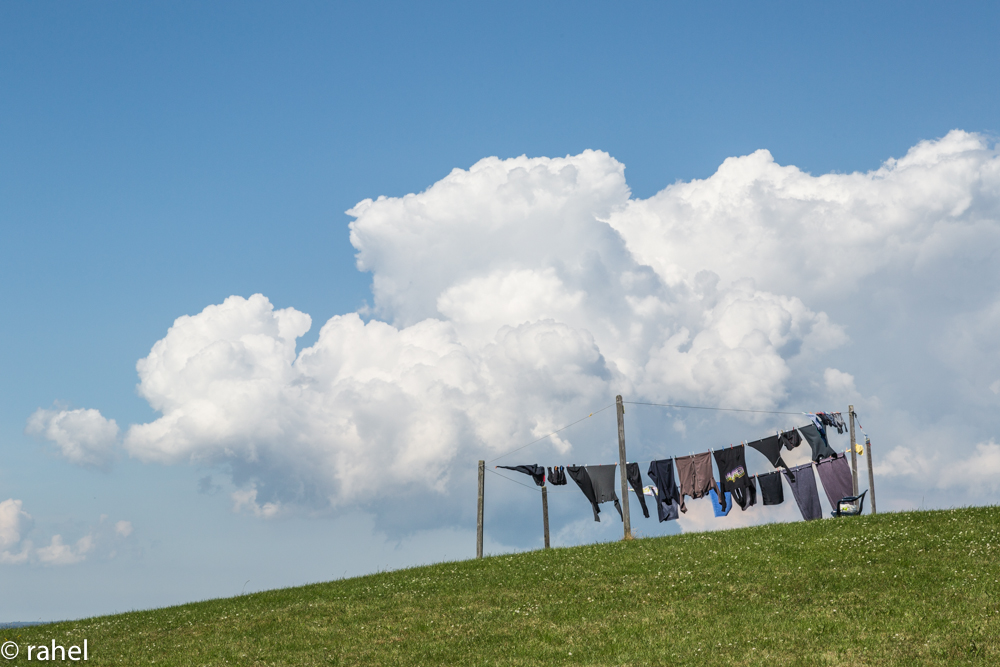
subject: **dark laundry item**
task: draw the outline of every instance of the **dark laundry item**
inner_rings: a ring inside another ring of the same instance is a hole
[[[814,475],[812,471],[812,463],[807,463],[784,471],[785,475],[804,520],[822,519],[822,512]],[[790,476],[794,472],[795,482],[791,481]]]
[[[771,463],[774,468],[782,467],[788,469],[787,465],[783,460],[780,453],[782,445],[777,434],[763,439],[747,443],[748,446],[757,450]]]
[[[616,485],[616,464],[611,464],[607,465],[587,466],[586,468],[592,483],[597,504],[613,501],[616,509],[623,521],[623,515],[620,503],[615,489]]]
[[[638,463],[632,462],[626,464],[626,478],[630,486],[635,493],[641,506],[645,518],[649,518],[649,512],[644,497],[640,469]]]
[[[753,477],[750,477],[748,486],[738,488],[732,491],[732,498],[734,502],[740,506],[742,511],[745,511],[747,508],[756,504],[757,494],[756,484]]]
[[[838,434],[843,434],[846,428],[846,426],[842,417],[841,413],[824,413],[816,413],[816,415],[824,426],[831,426],[837,429]]]
[[[719,494],[712,488],[709,492],[709,496],[712,505],[714,516],[718,518],[719,517],[727,516],[731,510],[733,505],[732,499],[732,495],[729,491],[724,493],[724,502],[720,502]]]
[[[738,446],[714,451],[713,454],[719,471],[721,491],[734,492],[750,485],[751,481],[746,467],[745,456],[745,448],[742,444]]]
[[[547,479],[550,484],[554,486],[559,485],[566,485],[567,481],[564,466],[555,466],[547,468],[548,472]]]
[[[566,471],[569,475],[579,486],[592,505],[595,521],[600,521],[599,515],[600,511],[599,504],[604,502],[613,501],[616,508],[623,519],[622,511],[619,500],[614,488],[614,476],[616,464],[588,466],[566,466]]]
[[[779,434],[779,442],[788,450],[798,447],[801,443],[802,438],[801,437],[797,430],[793,429],[792,430]]]
[[[804,438],[809,444],[812,450],[812,460],[815,461],[836,455],[836,453],[829,445],[825,437],[813,423],[799,428]]]
[[[679,519],[679,501],[675,501],[666,506],[667,510],[660,520],[661,521],[667,521]],[[643,490],[644,494],[652,497],[656,503],[658,490],[655,485],[645,486]]]
[[[718,494],[719,488],[714,478],[712,468],[712,456],[708,451],[704,453],[674,458],[679,484],[679,490],[681,501],[680,509],[682,513],[687,511],[684,496],[690,496],[693,500],[706,496],[710,489],[715,489]]]
[[[516,466],[495,466],[497,467],[520,472],[531,476],[537,486],[544,486],[545,480],[545,468],[538,465],[520,465]]]
[[[841,453],[832,458],[821,461],[816,464],[817,470],[825,492],[832,508],[836,509],[841,499],[854,496],[853,481],[850,468],[845,454]]]
[[[566,471],[569,476],[576,483],[592,505],[595,521],[600,521],[599,516],[600,510],[597,503],[592,483],[585,467],[581,466],[567,466]]]
[[[781,481],[780,472],[774,472],[757,475],[757,482],[760,488],[762,499],[762,504],[766,506],[782,504],[784,500],[783,491],[783,486]]]
[[[656,497],[658,516],[660,522],[668,520],[671,513],[676,513],[678,508],[686,513],[686,508],[682,505],[679,490],[674,478],[673,461],[669,459],[651,461],[647,475],[654,483],[657,493]]]

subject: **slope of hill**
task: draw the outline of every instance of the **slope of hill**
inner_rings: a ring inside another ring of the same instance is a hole
[[[173,607],[0,632],[1,638],[18,642],[21,657],[7,664],[25,664],[26,646],[55,643],[67,646],[88,640],[90,665],[519,665],[542,664],[625,665],[870,665],[997,664],[1000,660],[1000,507],[985,507],[784,524],[534,552],[428,566],[327,583]]]

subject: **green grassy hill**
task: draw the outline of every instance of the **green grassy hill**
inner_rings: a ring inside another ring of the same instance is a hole
[[[0,638],[18,641],[22,654],[6,664],[26,665],[26,645],[56,642],[67,646],[88,639],[90,665],[520,665],[543,664],[626,665],[857,665],[1000,664],[1000,508],[988,507],[794,523],[558,549],[429,566],[321,584],[174,607],[1,632]]]

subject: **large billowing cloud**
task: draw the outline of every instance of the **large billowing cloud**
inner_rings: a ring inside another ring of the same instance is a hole
[[[996,149],[981,136],[955,131],[942,139],[921,143],[873,172],[814,176],[775,162],[767,151],[727,160],[711,178],[673,184],[647,200],[631,199],[622,164],[598,150],[561,158],[485,158],[467,170],[457,169],[422,193],[362,201],[348,212],[360,270],[371,272],[374,303],[369,312],[336,316],[324,324],[314,346],[297,350],[296,342],[312,325],[308,314],[274,307],[263,295],[234,296],[193,316],[180,317],[138,366],[141,394],[162,417],[129,427],[123,442],[129,454],[144,461],[228,466],[238,488],[233,505],[267,518],[297,504],[344,506],[390,492],[395,499],[447,495],[459,467],[539,437],[624,394],[632,399],[764,410],[858,402],[886,437],[885,452],[898,445],[929,455],[994,460],[993,434],[998,422],[961,406],[997,407],[1000,377],[996,326],[1000,309],[1000,165]],[[544,442],[547,455],[580,456],[597,446],[581,435]],[[944,406],[962,424],[947,443],[923,429]],[[926,468],[887,471],[903,484],[919,485]],[[766,416],[749,423],[763,430]]]

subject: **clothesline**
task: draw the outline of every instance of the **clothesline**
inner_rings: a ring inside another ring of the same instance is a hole
[[[611,407],[614,407],[614,404],[610,404],[591,413],[584,417],[550,433],[524,445],[519,447],[486,462],[491,464],[492,462],[500,459],[552,436],[593,416]]]
[[[625,403],[635,405],[643,405],[672,408],[693,409],[719,411],[742,412],[750,413],[773,414],[796,415],[813,414],[806,412],[800,412],[774,411],[747,409],[724,408],[704,406],[698,406],[663,404],[647,402],[627,401],[622,400]]]
[[[487,468],[485,470],[514,483],[524,487],[530,490],[540,493],[539,487],[532,487],[517,481],[502,474],[498,473],[491,469]]]
[[[792,415],[807,415],[815,413],[803,412],[774,411],[747,409],[726,408],[672,404],[662,404],[650,402],[627,401],[622,402],[632,405],[641,405],[681,409],[692,409],[748,413]],[[614,406],[614,404],[610,404],[590,413],[586,416],[545,435],[487,461],[487,463],[491,463],[546,439],[561,432]]]

